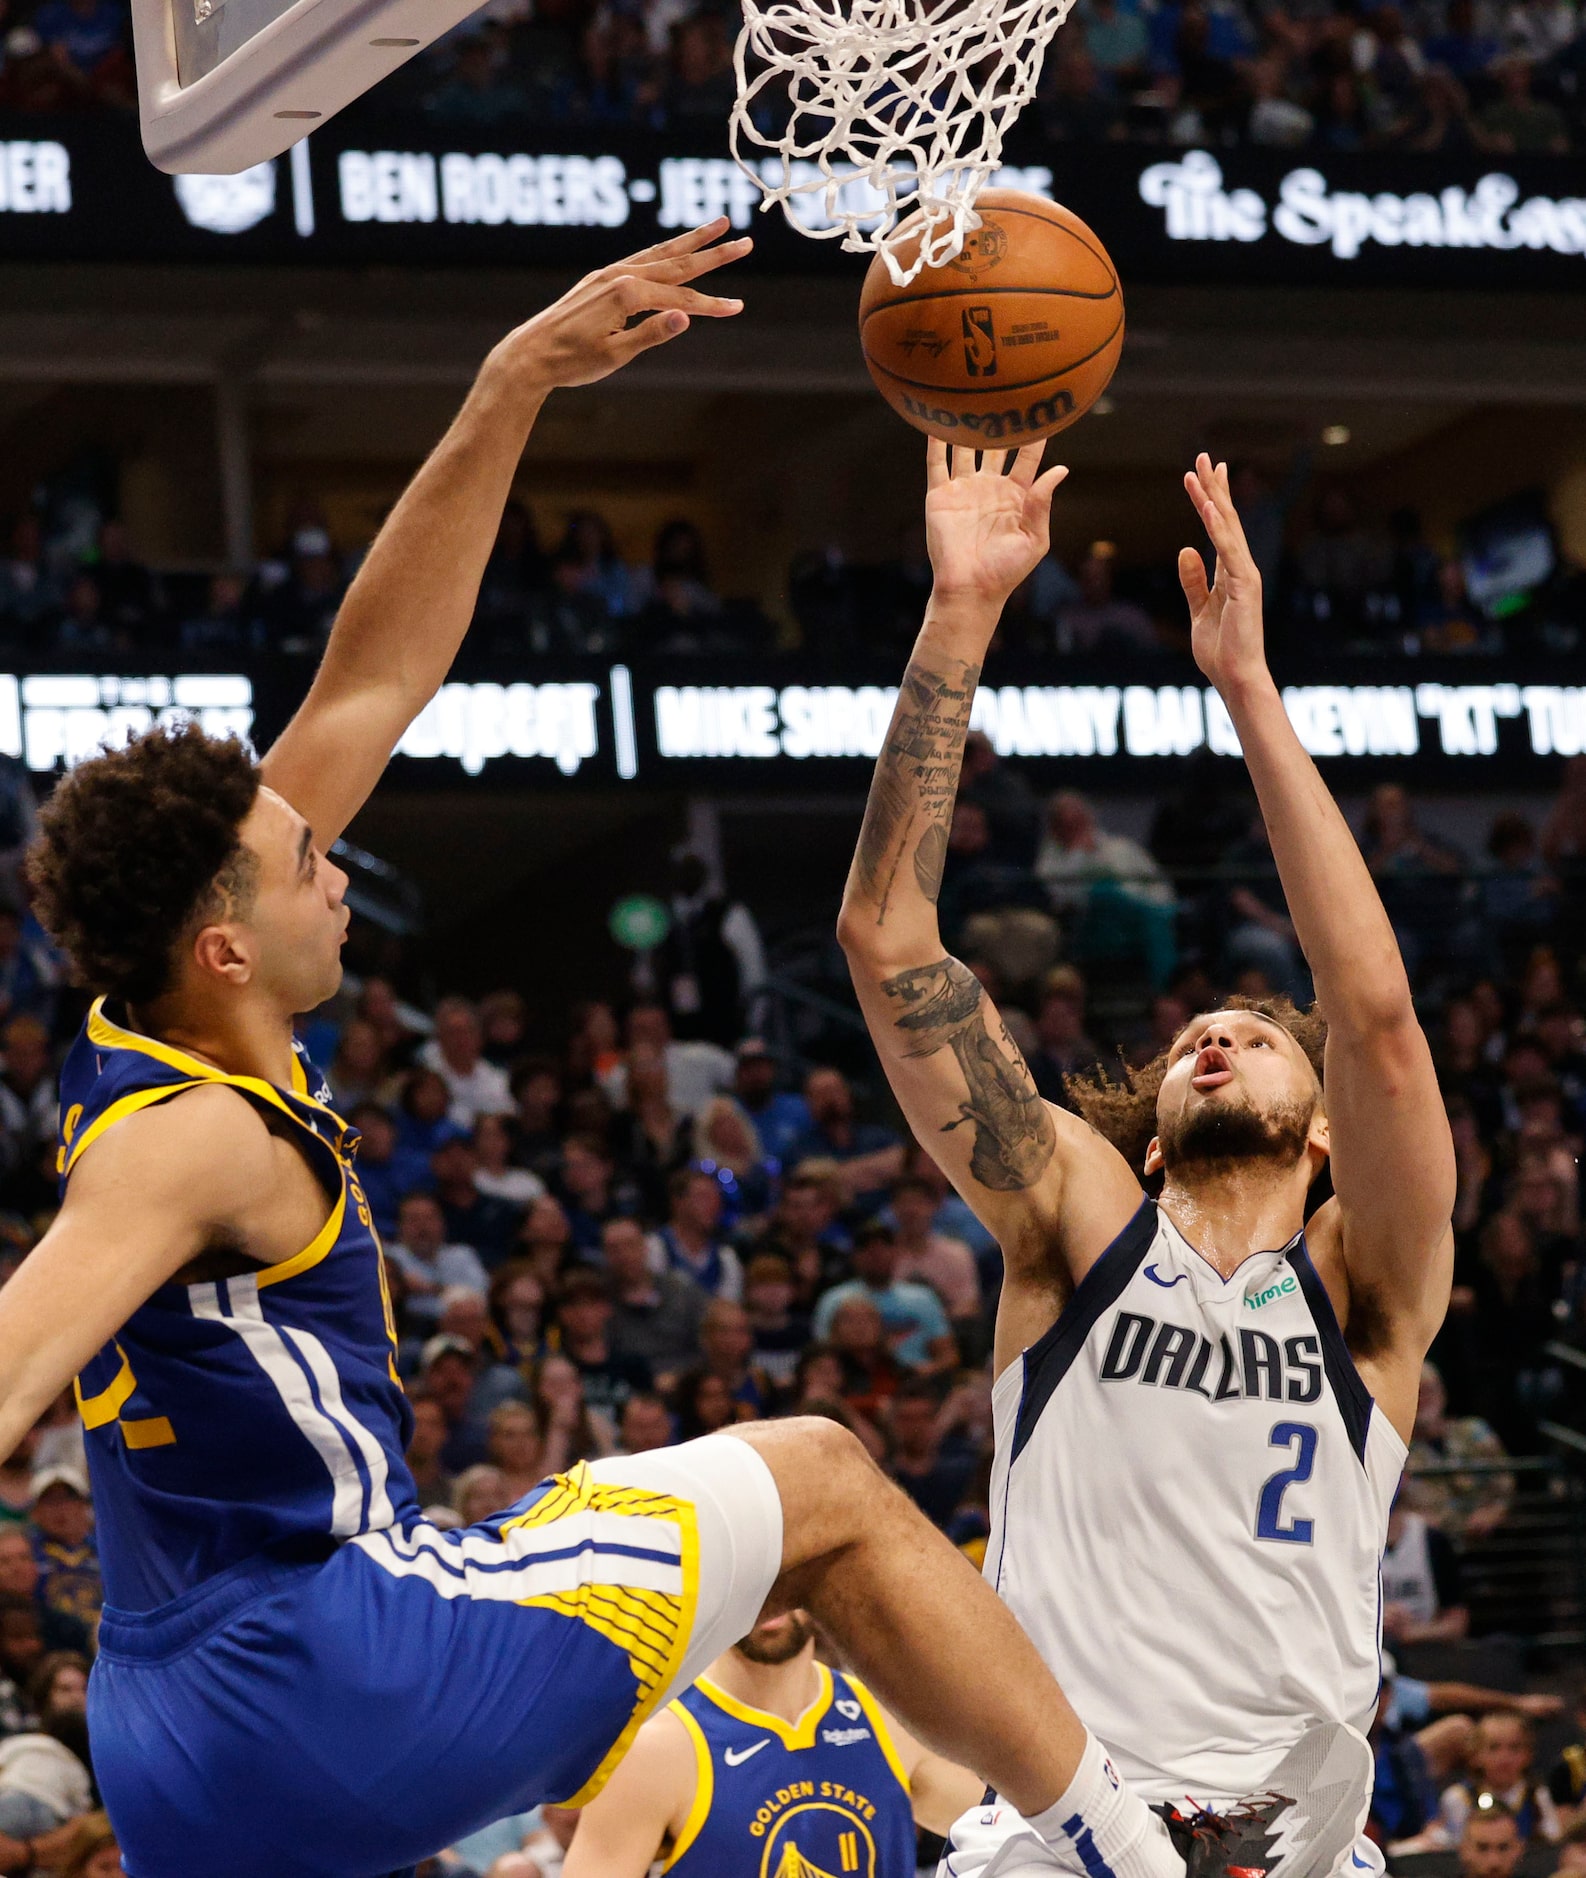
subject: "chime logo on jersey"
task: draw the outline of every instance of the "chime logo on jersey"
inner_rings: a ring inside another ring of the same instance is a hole
[[[1319,1337],[1313,1334],[1293,1336],[1281,1341],[1259,1330],[1241,1327],[1236,1342],[1224,1332],[1215,1344],[1208,1336],[1187,1326],[1130,1311],[1118,1311],[1101,1361],[1100,1376],[1103,1382],[1128,1382],[1197,1394],[1212,1402],[1246,1398],[1309,1404],[1321,1398],[1323,1372]]]
[[[1259,1310],[1281,1297],[1294,1293],[1298,1288],[1298,1280],[1291,1272],[1273,1284],[1246,1294],[1243,1301],[1247,1309]]]

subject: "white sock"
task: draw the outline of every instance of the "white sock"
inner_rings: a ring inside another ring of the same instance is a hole
[[[1091,1878],[1184,1878],[1184,1862],[1173,1846],[1163,1820],[1123,1783],[1095,1736],[1087,1733],[1086,1747],[1072,1782],[1055,1804],[1027,1822],[1070,1868]]]

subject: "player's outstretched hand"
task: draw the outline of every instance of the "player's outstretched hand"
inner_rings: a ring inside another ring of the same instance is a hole
[[[1215,579],[1209,587],[1202,556],[1192,547],[1180,550],[1178,572],[1190,608],[1193,656],[1202,672],[1223,693],[1238,682],[1266,677],[1261,580],[1230,494],[1226,462],[1215,466],[1204,451],[1197,457],[1195,469],[1184,476],[1186,490],[1209,535],[1216,557]]]
[[[1051,497],[1068,472],[1062,465],[1038,474],[1045,443],[1032,443],[1015,452],[949,446],[933,437],[928,443],[927,540],[937,602],[967,602],[998,610],[1048,552]]]
[[[563,297],[508,335],[491,354],[491,364],[506,371],[515,389],[542,396],[553,388],[591,384],[611,374],[638,354],[684,333],[693,317],[728,318],[742,310],[741,300],[704,294],[689,283],[744,256],[754,245],[748,237],[722,241],[730,223],[723,217],[585,276]]]

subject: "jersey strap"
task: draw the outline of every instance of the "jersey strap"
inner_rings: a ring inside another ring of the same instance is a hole
[[[77,1133],[78,1121],[69,1110],[64,1126],[60,1172],[66,1176],[89,1145],[117,1122],[140,1109],[208,1082],[233,1087],[257,1101],[282,1113],[333,1150],[342,1150],[355,1134],[330,1107],[310,1093],[300,1057],[294,1049],[291,1072],[293,1085],[291,1097],[263,1078],[228,1073],[196,1057],[115,1023],[106,1013],[104,997],[92,1005],[86,1027],[88,1041],[101,1050],[123,1050],[149,1058],[175,1072],[181,1080],[135,1089],[113,1100]],[[299,1104],[310,1113],[306,1116],[293,1104]]]
[[[1302,1237],[1285,1255],[1295,1272],[1320,1337],[1324,1368],[1357,1459],[1364,1465],[1373,1402],[1348,1349],[1328,1293],[1312,1260]]]
[[[709,1818],[714,1801],[714,1762],[710,1746],[699,1723],[686,1705],[679,1699],[669,1703],[669,1710],[682,1724],[691,1741],[695,1753],[696,1775],[694,1795],[689,1811],[673,1845],[663,1864],[663,1872],[671,1870],[691,1848]]]
[[[844,1674],[842,1679],[858,1701],[871,1724],[876,1742],[896,1780],[906,1795],[912,1792],[910,1779],[900,1759],[885,1716],[867,1686],[854,1676]]]
[[[1049,1399],[1068,1372],[1102,1314],[1116,1302],[1130,1283],[1154,1240],[1158,1224],[1156,1203],[1143,1196],[1139,1207],[1127,1225],[1085,1275],[1054,1324],[1024,1354],[1024,1377],[1010,1460],[1016,1460],[1028,1442]]]

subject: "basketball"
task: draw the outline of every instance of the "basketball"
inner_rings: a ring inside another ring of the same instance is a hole
[[[859,331],[866,364],[878,388],[898,413],[918,429],[948,442],[1014,445],[1053,435],[1081,417],[1104,391],[1116,368],[1124,338],[1123,299],[1117,273],[1103,245],[1086,224],[1061,205],[1018,190],[987,190],[975,202],[982,226],[968,234],[960,254],[941,267],[924,269],[904,288],[895,287],[881,255],[872,260],[860,298]],[[913,257],[906,241],[898,253],[906,266]]]

